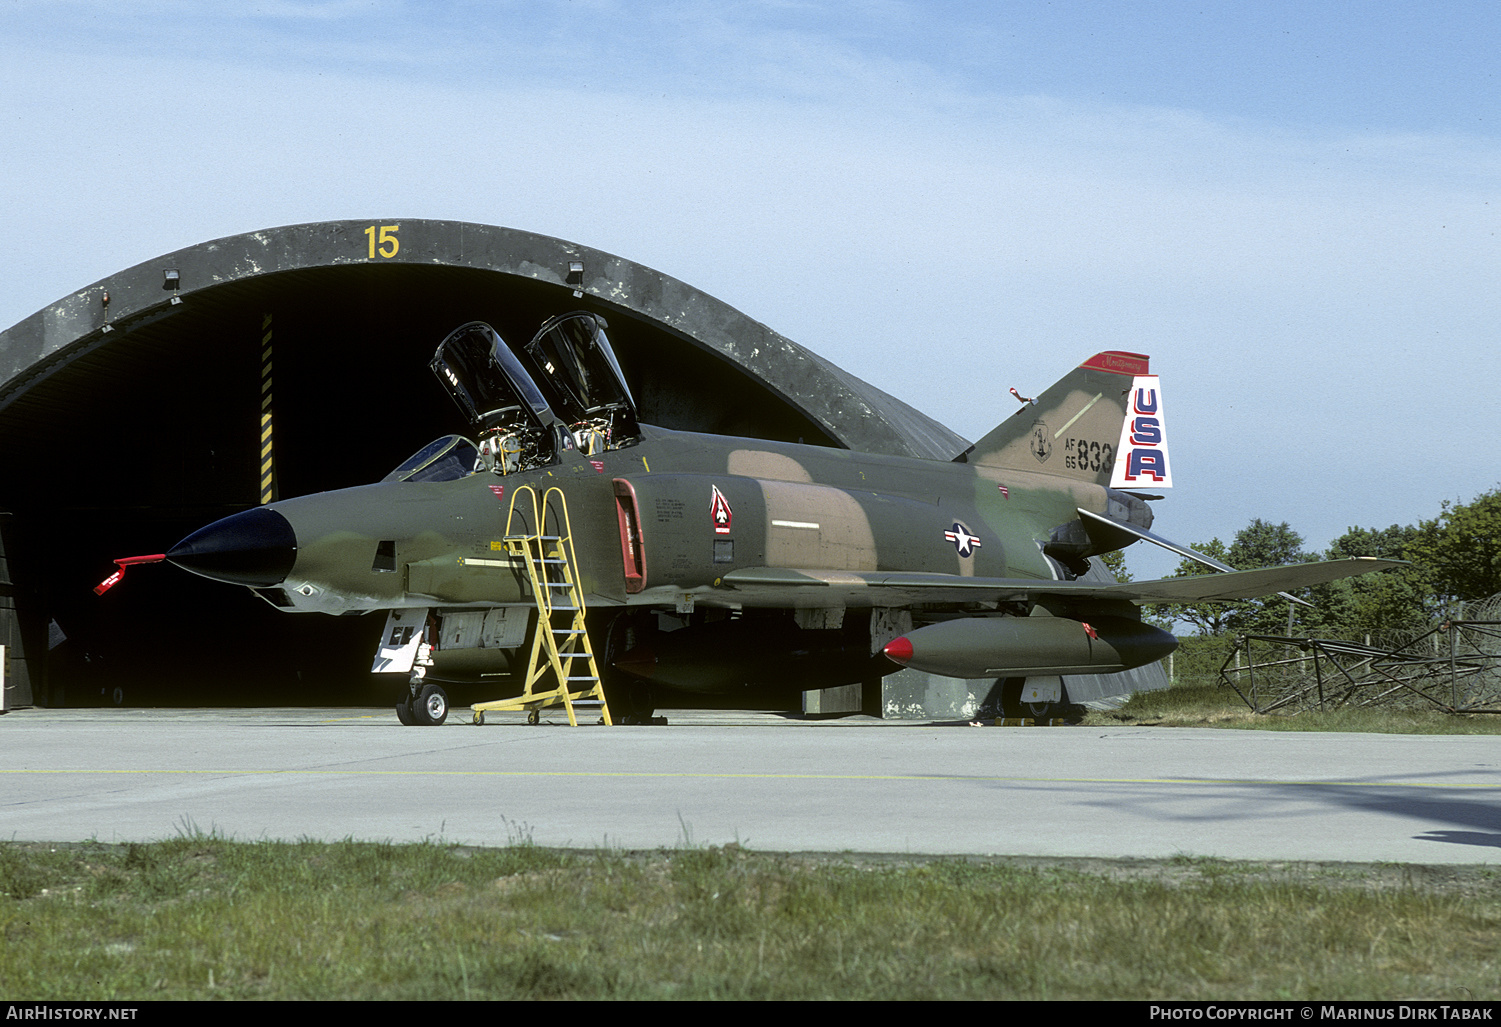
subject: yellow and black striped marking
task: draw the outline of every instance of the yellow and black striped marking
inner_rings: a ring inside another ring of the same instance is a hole
[[[260,443],[260,502],[262,506],[275,500],[272,405],[273,398],[272,315],[268,313],[263,317],[262,330]]]

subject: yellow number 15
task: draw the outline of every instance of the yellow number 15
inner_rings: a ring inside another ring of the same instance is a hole
[[[399,250],[399,243],[396,237],[396,233],[399,229],[398,225],[379,226],[379,235],[377,239],[377,226],[370,226],[364,230],[369,240],[368,255],[371,260],[377,256],[377,247],[380,256],[386,258],[393,258]]]

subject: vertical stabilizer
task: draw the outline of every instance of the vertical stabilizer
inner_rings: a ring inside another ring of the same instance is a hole
[[[1041,471],[1105,486],[1110,486],[1123,436],[1130,434],[1130,413],[1133,385],[1145,377],[1155,384],[1156,376],[1149,376],[1149,357],[1140,354],[1109,351],[1094,355],[993,429],[961,458],[966,462],[983,466]]]

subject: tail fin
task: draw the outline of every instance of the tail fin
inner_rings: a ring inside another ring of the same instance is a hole
[[[1171,486],[1162,421],[1161,392],[1157,377],[1149,374],[1149,357],[1139,354],[1109,351],[1094,355],[995,428],[958,459],[988,467],[1037,470],[1116,488],[1167,487]]]

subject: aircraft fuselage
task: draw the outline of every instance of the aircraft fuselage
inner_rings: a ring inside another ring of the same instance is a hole
[[[554,466],[505,475],[480,472],[452,481],[381,483],[286,500],[260,508],[284,518],[296,542],[283,581],[254,583],[262,595],[286,609],[338,614],[405,607],[532,604],[523,567],[505,552],[506,521],[523,485],[541,491],[557,486],[566,498],[582,585],[590,605],[663,605],[691,593],[701,604],[733,607],[782,604],[779,600],[722,586],[726,574],[744,568],[770,567],[833,572],[915,571],[967,576],[1052,580],[1060,571],[1040,550],[1051,529],[1074,519],[1078,508],[1105,512],[1108,492],[1101,486],[1040,473],[868,454],[811,446],[675,432],[643,426],[639,444],[587,457],[572,449]],[[633,519],[639,553],[632,557],[626,519]],[[219,577],[179,555],[174,562]]]

